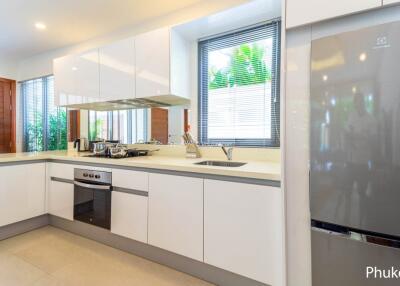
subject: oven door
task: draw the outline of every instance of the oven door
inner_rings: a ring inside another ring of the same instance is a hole
[[[74,180],[74,220],[83,222],[101,227],[106,229],[110,229],[111,219],[111,195],[112,187],[108,185],[95,184],[81,181]]]

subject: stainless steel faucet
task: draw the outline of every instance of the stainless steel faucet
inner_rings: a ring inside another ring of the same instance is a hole
[[[226,156],[229,161],[233,160],[232,159],[233,149],[233,147],[231,147],[227,149],[226,148],[225,146],[221,146],[222,149]]]

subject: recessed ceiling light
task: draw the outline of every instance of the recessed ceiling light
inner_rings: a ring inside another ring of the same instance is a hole
[[[327,75],[323,75],[322,79],[324,80],[322,81],[327,81],[328,80],[328,76]]]
[[[352,88],[352,93],[355,94],[357,93],[357,88],[358,87],[354,86]]]
[[[361,53],[359,56],[359,60],[363,62],[367,59],[367,54],[365,53]]]
[[[44,23],[40,22],[36,22],[35,25],[35,27],[39,30],[45,30],[47,27]]]

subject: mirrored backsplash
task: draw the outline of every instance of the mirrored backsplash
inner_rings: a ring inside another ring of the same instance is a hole
[[[182,134],[190,130],[189,119],[189,110],[179,105],[178,107],[139,109],[108,111],[76,110],[68,110],[68,119],[69,141],[71,142],[78,138],[87,138],[90,140],[118,140],[122,143],[126,144],[143,143],[149,143],[165,145],[168,144],[183,144]]]

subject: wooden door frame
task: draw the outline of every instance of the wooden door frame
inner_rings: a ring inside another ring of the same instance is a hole
[[[11,154],[16,152],[16,81],[14,80],[3,78],[0,77],[0,82],[6,82],[10,83],[11,87],[11,95],[10,93],[11,99],[11,143],[10,150]]]

